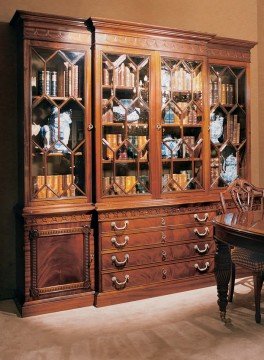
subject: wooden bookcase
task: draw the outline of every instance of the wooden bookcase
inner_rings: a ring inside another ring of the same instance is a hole
[[[24,236],[19,236],[18,243],[24,258],[19,268],[18,295],[21,305],[22,316],[26,316],[89,305],[93,303],[94,276],[93,263],[93,236],[91,232],[92,205],[91,160],[91,135],[90,66],[90,36],[82,20],[18,11],[10,23],[18,29],[18,72],[19,76],[18,109],[19,113],[18,124],[20,145],[19,149],[20,159],[20,210],[17,214],[24,226]]]
[[[205,286],[214,283],[214,245],[211,220],[220,209],[218,192],[239,176],[249,178],[250,170],[246,160],[250,155],[249,86],[249,72],[250,50],[255,44],[251,42],[222,38],[212,35],[119,21],[91,18],[85,22],[92,35],[92,49],[94,82],[93,87],[93,98],[95,133],[95,173],[96,177],[95,202],[98,217],[96,263],[97,268],[95,305],[99,306],[164,294]]]
[[[250,50],[256,43],[217,37],[212,35],[127,22],[94,18],[84,20],[18,11],[11,22],[18,28],[19,46],[19,119],[21,167],[21,194],[20,203],[24,234],[20,245],[24,244],[24,266],[21,271],[22,315],[28,315],[94,304],[98,306],[133,300],[201,287],[214,283],[214,245],[211,220],[220,209],[219,192],[238,176],[249,178],[250,131],[249,76]]]

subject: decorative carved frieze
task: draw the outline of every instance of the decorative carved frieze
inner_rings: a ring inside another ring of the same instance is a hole
[[[57,30],[41,28],[33,27],[26,27],[24,30],[24,38],[53,41],[60,42],[68,42],[73,43],[88,44],[89,39],[89,35],[85,33],[74,32],[68,31]]]
[[[206,48],[205,44],[199,44],[192,42],[183,42],[175,40],[154,38],[131,36],[122,35],[106,34],[102,34],[98,33],[100,34],[96,34],[96,43],[116,46],[121,46],[137,48],[155,50],[163,50],[195,54],[204,55],[206,54]]]
[[[56,235],[60,235],[75,234],[82,233],[83,231],[83,227],[73,227],[69,228],[52,229],[44,230],[40,230],[38,231],[39,235],[39,237],[44,237]]]
[[[179,214],[194,213],[198,213],[211,211],[215,211],[220,210],[221,206],[219,202],[214,203],[206,204],[203,205],[201,204],[197,204],[186,206],[169,206],[165,207],[145,208],[141,208],[122,210],[112,211],[100,213],[99,220],[105,220],[127,218],[142,217],[142,218],[150,216],[162,216]]]
[[[243,51],[235,50],[231,49],[209,48],[207,52],[207,54],[209,57],[213,57],[217,58],[235,60],[249,62],[250,60],[250,52],[248,51]]]
[[[25,217],[25,222],[26,226],[39,225],[45,225],[56,224],[72,222],[80,222],[87,221],[87,222],[91,221],[91,214],[76,214],[72,215],[68,215],[52,216],[29,216]]]
[[[84,288],[84,283],[82,282],[78,282],[80,283],[74,283],[61,285],[51,286],[52,287],[39,288],[38,291],[39,295],[45,294],[48,293],[56,292],[60,291],[73,290],[80,289]]]

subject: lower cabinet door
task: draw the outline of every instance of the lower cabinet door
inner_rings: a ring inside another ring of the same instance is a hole
[[[86,225],[82,227],[61,229],[35,230],[30,230],[31,266],[31,289],[30,293],[33,298],[46,296],[59,294],[79,291],[82,289],[89,289],[91,284],[90,279],[90,270],[89,228]]]

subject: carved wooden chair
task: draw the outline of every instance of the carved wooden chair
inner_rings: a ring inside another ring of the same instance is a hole
[[[259,253],[237,247],[234,247],[231,252],[232,265],[228,296],[228,301],[232,302],[233,298],[236,272],[236,265],[248,269],[252,272],[254,283],[255,311],[255,319],[257,323],[261,322],[260,304],[264,273],[264,255]],[[263,210],[264,194],[264,189],[258,188],[243,179],[236,179],[224,192],[220,193],[221,204],[224,212],[227,211],[226,199],[231,197],[231,201],[233,201],[236,207],[239,212],[249,211],[257,207]]]

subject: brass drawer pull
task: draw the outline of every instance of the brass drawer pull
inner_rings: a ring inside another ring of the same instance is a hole
[[[163,231],[162,234],[161,239],[161,243],[165,243],[166,239],[166,235]]]
[[[118,243],[116,237],[112,237],[111,240],[112,244],[117,248],[123,248],[126,244],[127,246],[127,244],[129,240],[129,236],[125,236],[124,239],[125,241],[122,243]]]
[[[166,251],[163,250],[161,251],[162,261],[165,261],[167,259],[167,255]]]
[[[116,230],[124,230],[126,229],[128,224],[129,224],[129,221],[127,220],[125,220],[124,225],[123,227],[118,227],[116,224],[116,222],[111,222],[111,227],[113,227],[115,231]]]
[[[167,277],[167,270],[166,269],[162,269],[162,279],[166,279]]]
[[[166,221],[163,217],[161,220],[161,224],[162,226],[166,225]]]
[[[124,259],[124,261],[118,261],[115,255],[113,255],[111,259],[112,259],[112,263],[117,267],[122,267],[126,265],[129,259],[129,254],[125,254]]]
[[[127,283],[129,280],[129,275],[125,275],[125,280],[122,282],[118,282],[117,278],[115,277],[116,276],[112,277],[112,281],[115,288],[116,289],[118,290],[123,289],[125,288]]]
[[[197,252],[200,254],[203,254],[207,252],[209,248],[209,246],[206,242],[204,249],[201,250],[198,245],[194,245],[194,249],[198,251]]]
[[[205,231],[202,233],[199,232],[197,228],[196,228],[193,230],[195,234],[196,234],[201,237],[204,237],[209,234],[209,228],[207,227],[205,227]]]
[[[210,264],[211,263],[207,262],[206,261],[205,266],[206,267],[200,268],[198,264],[196,263],[194,266],[198,271],[203,272],[207,271],[210,265]]]
[[[206,222],[208,220],[209,216],[209,214],[207,213],[205,213],[204,218],[199,218],[199,215],[198,214],[194,214],[194,219],[197,220],[197,221],[203,223],[201,222]]]

